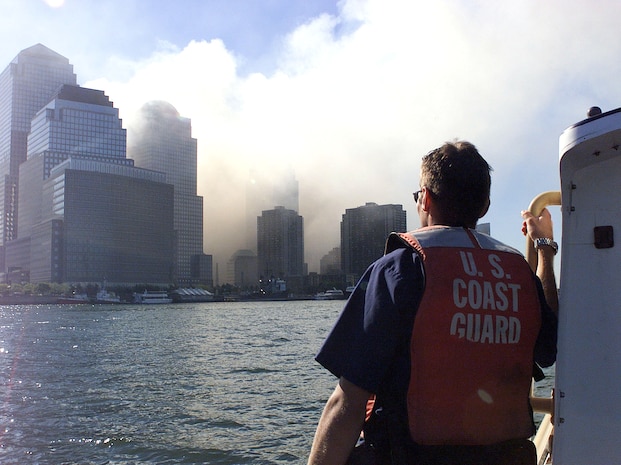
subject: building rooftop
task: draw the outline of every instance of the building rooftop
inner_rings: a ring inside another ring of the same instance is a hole
[[[64,84],[59,89],[57,93],[52,99],[59,99],[102,106],[113,107],[113,103],[109,99],[109,97],[105,95],[104,91]]]

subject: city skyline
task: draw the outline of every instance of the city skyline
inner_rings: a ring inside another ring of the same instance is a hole
[[[6,13],[0,19],[0,34],[10,46],[0,51],[6,64],[20,50],[39,42],[70,58],[84,86],[104,90],[119,109],[127,129],[141,105],[152,100],[166,100],[192,121],[193,135],[198,141],[198,195],[219,200],[205,203],[203,216],[222,220],[204,226],[204,248],[222,267],[240,245],[228,245],[244,227],[243,212],[236,210],[243,201],[249,166],[291,166],[299,182],[300,212],[305,218],[306,250],[310,271],[318,271],[319,258],[338,243],[340,217],[345,209],[368,202],[401,204],[410,212],[408,230],[419,226],[410,193],[417,190],[421,156],[444,142],[458,137],[472,141],[493,167],[491,208],[482,221],[492,224],[492,234],[516,248],[524,249],[520,213],[539,192],[558,189],[558,137],[564,129],[585,118],[588,107],[598,105],[605,111],[621,106],[621,89],[616,81],[621,44],[616,38],[615,18],[621,11],[619,2],[604,0],[595,8],[587,0],[574,0],[560,4],[530,0],[509,4],[406,0],[260,1],[187,0],[182,10],[169,2],[67,1],[57,8],[36,1],[0,3]],[[558,209],[553,209],[554,221],[559,221]]]
[[[191,119],[181,116],[171,103],[160,101],[147,102],[140,108],[141,118],[136,120],[128,137],[116,107],[103,90],[64,84],[52,95],[49,89],[57,74],[74,78],[70,61],[40,43],[19,52],[13,63],[24,68],[21,72],[10,64],[3,74],[20,83],[32,80],[33,76],[44,76],[41,83],[48,87],[29,88],[30,99],[5,89],[18,87],[5,84],[4,99],[13,103],[6,114],[31,115],[30,131],[21,131],[21,139],[26,139],[26,156],[17,152],[21,164],[11,160],[12,151],[4,151],[4,166],[19,165],[19,182],[14,185],[23,198],[14,208],[18,213],[18,237],[5,243],[7,280],[24,279],[34,282],[99,281],[130,282],[132,276],[125,271],[125,257],[136,256],[128,245],[121,256],[111,250],[120,249],[114,242],[130,244],[146,257],[148,253],[147,240],[134,242],[131,235],[120,237],[100,232],[113,230],[105,222],[118,223],[111,196],[116,190],[142,196],[134,187],[115,185],[118,181],[103,179],[112,174],[174,185],[174,254],[177,263],[172,268],[163,262],[158,265],[161,274],[151,272],[146,280],[136,276],[135,280],[163,284],[168,280],[183,285],[202,283],[191,275],[201,261],[193,259],[202,255],[202,197],[197,196],[197,140],[192,137]],[[308,272],[304,254],[303,216],[298,215],[299,203],[298,181],[289,167],[268,173],[251,171],[246,194],[246,215],[257,222],[246,227],[246,233],[255,238],[258,263],[263,278],[299,278]],[[48,101],[37,111],[24,112],[26,102]],[[169,249],[159,236],[147,235],[161,247],[163,258]],[[136,199],[122,196],[117,200],[137,206]],[[15,124],[12,119],[4,133],[15,133]],[[151,211],[145,207],[142,212],[132,213],[137,218]],[[4,179],[14,179],[16,174],[7,171]],[[157,217],[144,216],[146,220],[157,224]],[[17,145],[9,140],[2,141],[5,147]],[[57,73],[56,63],[62,64],[63,73]],[[164,197],[152,190],[152,195],[163,201]],[[45,235],[61,240],[49,242]],[[131,225],[132,216],[122,222]],[[119,264],[118,272],[113,270],[115,262]],[[93,192],[83,190],[90,184]],[[146,206],[151,200],[142,198]],[[405,218],[400,230],[405,228]]]
[[[126,155],[126,133],[117,109],[103,91],[77,86],[69,61],[43,45],[37,44],[20,52],[1,74],[1,83],[0,158],[7,202],[1,203],[3,218],[17,217],[16,221],[7,222],[6,234],[1,249],[3,282],[59,283],[76,282],[106,282],[127,285],[146,283],[167,286],[175,281],[175,232],[173,222],[173,185],[166,183],[165,173],[138,168]],[[57,89],[59,77],[65,81]]]

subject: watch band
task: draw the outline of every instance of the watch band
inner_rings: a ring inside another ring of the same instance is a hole
[[[558,250],[558,245],[553,239],[549,238],[539,238],[534,241],[534,245],[535,249],[538,249],[543,246],[548,246],[552,248],[554,252],[555,256],[557,254]]]

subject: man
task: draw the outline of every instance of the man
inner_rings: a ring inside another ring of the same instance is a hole
[[[538,245],[540,283],[518,251],[474,230],[478,219],[488,212],[491,168],[471,143],[447,143],[423,157],[419,191],[413,193],[422,227],[412,233],[389,236],[385,256],[373,263],[364,275],[315,359],[340,379],[326,405],[318,425],[308,464],[345,464],[362,432],[367,450],[375,453],[374,463],[413,464],[535,464],[535,451],[529,439],[535,430],[528,398],[535,361],[542,366],[554,364],[556,353],[556,315],[545,302],[548,295],[556,308],[556,287],[552,265],[557,246],[552,239],[552,222],[546,209],[538,219],[523,211],[523,231]]]

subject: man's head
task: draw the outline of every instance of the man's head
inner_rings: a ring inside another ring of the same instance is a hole
[[[478,219],[486,213],[489,206],[489,202],[491,179],[490,174],[491,168],[479,153],[473,144],[463,141],[447,143],[424,156],[422,161],[420,185],[423,190],[418,206],[422,222],[424,215],[431,213],[427,210],[433,208],[432,212],[434,224],[475,228]]]

